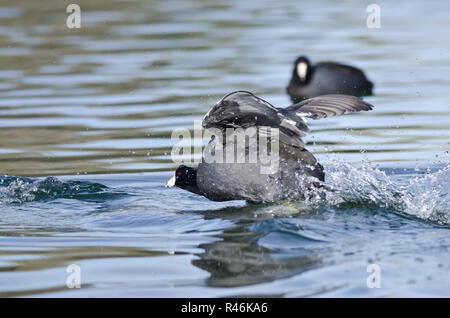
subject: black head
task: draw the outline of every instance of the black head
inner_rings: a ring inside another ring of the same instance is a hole
[[[301,83],[305,83],[308,82],[311,76],[312,68],[312,66],[309,60],[306,56],[301,56],[296,59],[294,66],[293,75],[294,79],[295,78],[301,82]]]
[[[181,165],[176,169],[174,177],[173,177],[167,182],[166,187],[171,187],[176,186],[185,190],[196,193],[200,193],[197,186],[197,173],[196,169],[192,168],[182,165]]]

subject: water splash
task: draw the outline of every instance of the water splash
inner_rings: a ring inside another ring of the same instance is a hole
[[[372,166],[369,162],[365,162],[359,167],[355,167],[345,162],[334,159],[326,170],[326,187],[309,189],[302,189],[306,196],[304,201],[295,203],[296,207],[308,209],[320,207],[336,207],[352,205],[361,207],[368,206],[374,206],[411,215],[426,220],[445,225],[450,225],[450,163],[439,170],[432,172],[428,170],[423,174],[418,174],[418,170],[412,170],[410,174],[388,174],[384,171]],[[66,198],[95,201],[103,201],[126,194],[115,189],[111,189],[101,184],[82,181],[62,181],[53,177],[42,179],[34,179],[21,177],[5,176],[0,178],[0,204],[18,204],[26,202],[52,200],[60,198]],[[280,207],[286,210],[286,205]]]
[[[417,176],[411,179],[408,186],[405,187],[402,197],[404,204],[404,212],[415,215],[421,218],[428,219],[444,224],[450,224],[450,195],[449,191],[450,187],[450,164],[444,168],[434,173],[428,173],[424,176],[419,177]]]
[[[51,200],[59,198],[67,198],[88,199],[95,195],[105,192],[108,188],[102,184],[83,181],[61,181],[54,177],[48,177],[44,179],[35,179],[11,176],[0,177],[0,204],[18,204],[26,202],[36,201]]]
[[[306,205],[316,205],[339,206],[343,204],[368,205],[374,205],[381,208],[386,208],[397,212],[406,213],[427,220],[446,225],[450,224],[450,164],[439,170],[432,173],[429,169],[424,175],[390,175],[376,167],[371,166],[370,162],[364,162],[361,167],[355,167],[347,163],[333,159],[331,168],[326,169],[326,188],[307,190]]]

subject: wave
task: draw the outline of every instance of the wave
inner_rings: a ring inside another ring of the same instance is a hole
[[[421,174],[415,170],[407,174],[395,172],[389,174],[367,161],[357,168],[345,162],[332,159],[325,171],[326,173],[325,186],[321,188],[303,189],[306,198],[298,204],[306,210],[313,208],[344,207],[351,205],[357,207],[374,206],[402,213],[444,225],[450,225],[450,163],[435,171],[427,170]],[[48,201],[63,198],[91,201],[105,201],[128,194],[116,189],[112,189],[102,184],[85,181],[62,181],[54,177],[49,177],[42,179],[8,176],[2,176],[0,180],[0,204],[19,204],[34,201]],[[287,208],[282,204],[280,208]]]
[[[94,183],[83,181],[61,181],[54,177],[48,177],[44,179],[36,179],[12,176],[2,176],[0,179],[0,204],[18,204],[26,202],[52,200],[60,198],[67,198],[84,199],[86,200],[98,198],[98,194],[106,194],[107,186],[98,183]]]

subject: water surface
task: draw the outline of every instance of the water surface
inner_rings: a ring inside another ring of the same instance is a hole
[[[416,2],[381,1],[381,29],[366,28],[366,5],[355,1],[276,2],[208,1],[77,1],[82,10],[82,29],[66,28],[66,3],[3,0],[0,9],[0,207],[0,296],[99,296],[208,297],[237,296],[388,296],[449,296],[450,170],[448,153],[450,146],[450,34],[449,3],[444,1]],[[375,106],[374,111],[310,122],[311,132],[306,138],[308,147],[326,168],[327,180],[332,190],[313,192],[306,202],[284,202],[276,205],[250,204],[240,201],[217,203],[177,189],[163,188],[174,168],[170,153],[176,141],[170,139],[173,128],[190,128],[225,94],[238,89],[249,90],[279,107],[291,103],[285,92],[294,59],[302,53],[314,61],[335,60],[363,68],[375,85],[375,95],[366,99]],[[66,288],[67,266],[71,264],[81,265],[81,289]],[[381,271],[381,289],[366,286],[368,264],[379,264]]]

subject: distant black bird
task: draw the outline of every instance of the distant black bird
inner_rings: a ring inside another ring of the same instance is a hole
[[[215,201],[238,200],[273,202],[288,199],[302,199],[305,189],[320,185],[324,180],[323,168],[312,154],[304,148],[305,144],[301,138],[309,131],[305,118],[317,119],[359,111],[367,111],[372,109],[372,105],[368,104],[357,97],[345,95],[326,95],[312,98],[283,109],[277,108],[260,98],[247,91],[236,91],[225,96],[203,117],[202,127],[211,130],[215,129],[217,133],[210,141],[204,152],[202,160],[197,169],[192,168],[182,165],[178,167],[173,178],[167,183],[168,187],[177,186],[188,191],[204,196]],[[279,134],[278,161],[274,162],[273,170],[263,172],[262,167],[267,166],[267,162],[262,161],[238,163],[234,162],[211,162],[207,160],[209,154],[225,153],[229,151],[235,155],[245,155],[247,159],[255,150],[255,143],[259,143],[258,155],[263,148],[273,155],[277,153],[271,142],[274,135],[267,139],[261,138],[267,136],[267,128],[274,128]],[[228,128],[237,129],[241,128],[246,129],[253,128],[256,132],[257,138],[248,138],[247,142],[234,144],[227,139],[226,132]]]
[[[330,62],[322,62],[312,65],[306,56],[300,56],[295,62],[293,72],[287,91],[293,102],[298,102],[305,99],[328,94],[343,94],[357,96],[372,95],[373,84],[360,69],[351,66]]]

